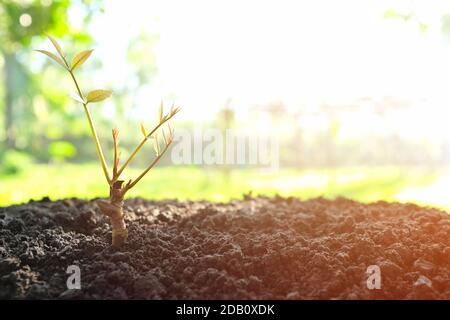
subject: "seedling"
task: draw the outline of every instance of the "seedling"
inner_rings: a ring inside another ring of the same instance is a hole
[[[108,90],[94,90],[84,94],[75,75],[75,71],[81,67],[90,56],[93,50],[85,50],[75,55],[69,63],[66,55],[56,40],[52,36],[47,36],[56,50],[56,54],[45,50],[37,50],[55,61],[67,71],[74,83],[76,90],[77,91],[70,96],[83,106],[90,128],[93,140],[95,144],[98,157],[110,191],[109,201],[99,200],[96,202],[101,212],[110,218],[112,229],[112,245],[118,247],[123,245],[127,239],[128,233],[124,219],[123,212],[123,202],[125,194],[139,182],[158,162],[168,149],[173,140],[173,130],[169,122],[179,111],[178,107],[173,106],[168,113],[165,114],[162,101],[159,110],[159,118],[157,123],[149,132],[141,122],[140,128],[143,138],[134,150],[128,157],[124,163],[120,165],[118,149],[119,140],[117,127],[112,130],[113,144],[113,167],[111,176],[103,154],[103,151],[88,107],[93,103],[101,102],[111,96],[112,91]],[[153,140],[156,155],[146,169],[136,178],[125,183],[120,177],[128,165],[142,149],[145,143],[151,139]],[[162,141],[158,137],[158,133],[162,137]]]

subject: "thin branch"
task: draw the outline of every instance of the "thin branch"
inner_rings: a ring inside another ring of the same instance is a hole
[[[93,136],[96,147],[97,153],[106,179],[109,185],[111,183],[111,179],[109,175],[107,165],[105,161],[102,149],[93,123],[92,120],[91,116],[86,104],[83,104],[84,109],[90,125],[92,136]]]
[[[152,162],[134,181],[127,183],[126,187],[125,188],[125,192],[132,188],[157,164],[160,159],[165,153],[168,149],[173,140],[171,139],[170,139],[162,151]]]
[[[157,156],[159,156],[161,152],[160,147],[160,145],[157,134],[155,134],[154,139],[154,148]]]
[[[99,140],[92,118],[89,111],[87,107],[87,103],[83,103],[84,110],[88,120],[93,138],[95,143],[97,154],[101,165],[106,179],[109,185],[110,183],[111,185],[111,179],[108,172],[108,169],[103,153]],[[79,95],[82,99],[84,97],[76,79],[72,71],[68,70],[69,74],[70,74],[77,89]],[[67,62],[64,57],[64,62],[65,62],[67,66]]]
[[[112,178],[114,182],[117,180],[117,174],[119,161],[118,152],[118,132],[117,128],[114,128],[112,131],[113,141],[114,153],[113,172],[113,178]]]
[[[118,178],[122,173],[123,171],[131,161],[137,154],[147,141],[162,125],[170,120],[179,110],[180,109],[173,109],[169,114],[165,116],[162,120],[151,132],[147,134],[131,154],[121,167],[118,172]]]

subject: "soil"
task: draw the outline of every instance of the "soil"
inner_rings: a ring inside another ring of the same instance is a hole
[[[242,200],[223,204],[203,202],[151,201],[140,199],[127,200],[124,207],[130,236],[126,245],[119,250],[110,247],[111,231],[107,218],[101,215],[94,202],[74,199],[52,202],[47,198],[21,205],[0,208],[0,298],[5,299],[312,299],[450,299],[450,215],[438,210],[414,205],[382,202],[364,204],[340,198],[334,201],[322,199],[303,201],[293,198],[246,197]],[[81,271],[81,290],[67,289],[66,282],[69,275],[65,272],[69,265],[78,265]],[[367,267],[377,265],[381,272],[381,289],[367,289]]]

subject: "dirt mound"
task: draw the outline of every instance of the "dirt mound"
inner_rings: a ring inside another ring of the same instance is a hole
[[[107,219],[99,214],[94,202],[74,199],[52,202],[47,199],[22,205],[0,208],[0,298],[70,298],[92,299],[103,298],[136,299],[374,299],[450,299],[450,215],[434,209],[421,208],[416,205],[379,202],[367,205],[344,199],[332,201],[321,199],[302,201],[292,198],[247,198],[222,205],[205,202],[148,201],[140,199],[128,200],[125,205],[126,218],[130,233],[129,242],[119,251],[110,247],[111,230]],[[70,265],[78,265],[81,271],[81,290],[68,290],[66,269]],[[368,290],[366,268],[375,264],[381,269],[381,289]]]

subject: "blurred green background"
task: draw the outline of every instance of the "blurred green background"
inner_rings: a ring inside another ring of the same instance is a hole
[[[77,74],[84,89],[113,89],[114,97],[91,108],[108,162],[112,161],[111,127],[120,128],[121,150],[125,157],[140,140],[139,122],[155,123],[159,100],[181,106],[182,110],[174,125],[189,132],[208,128],[245,130],[258,134],[276,137],[279,144],[279,170],[268,170],[264,165],[177,165],[167,156],[128,195],[156,199],[169,198],[220,201],[241,198],[244,193],[292,196],[304,198],[345,196],[360,201],[408,201],[450,209],[450,136],[448,126],[450,99],[448,77],[450,70],[450,5],[445,2],[407,1],[344,1],[337,4],[331,1],[279,3],[275,1],[242,3],[235,1],[213,4],[207,1],[110,1],[2,0],[0,6],[0,207],[49,196],[52,200],[69,197],[91,198],[108,195],[83,110],[68,95],[75,89],[64,70],[32,49],[52,50],[45,33],[58,38],[69,56],[89,48],[95,48],[94,54]],[[153,154],[149,145],[126,174],[129,178],[137,176]]]

